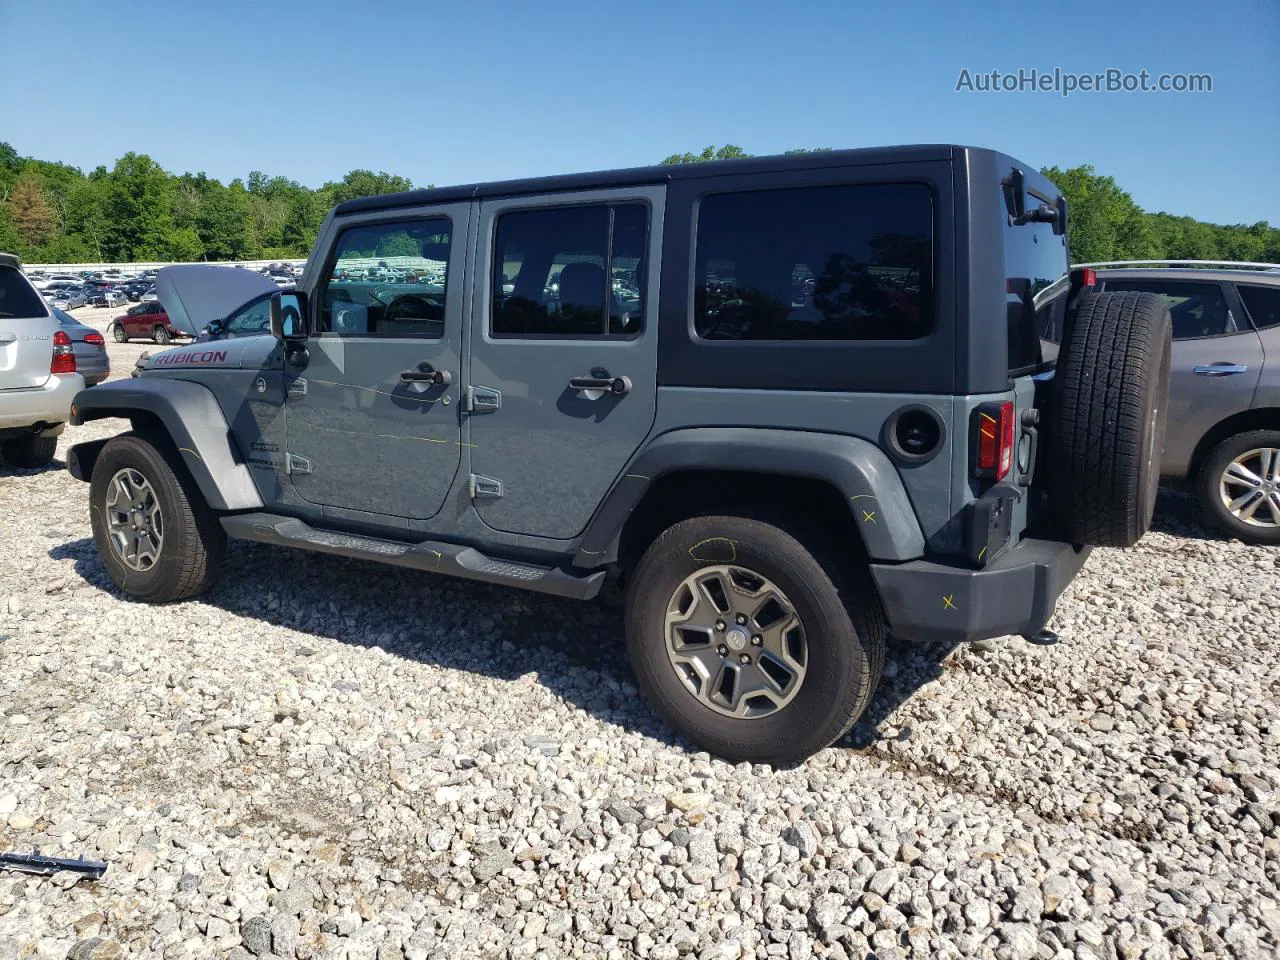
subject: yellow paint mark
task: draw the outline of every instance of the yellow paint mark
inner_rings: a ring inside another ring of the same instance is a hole
[[[716,542],[721,542],[729,545],[731,554],[730,558],[730,562],[736,561],[736,542],[730,539],[722,537],[711,537],[698,542],[689,548],[688,552],[691,558],[700,562],[711,562],[710,558],[699,557],[696,552],[700,548],[708,544]]]
[[[869,511],[863,510],[864,523],[877,523],[875,511]]]
[[[202,457],[194,450],[189,448],[179,448],[179,452],[191,454],[193,456],[198,460],[202,461]]]
[[[984,546],[978,555],[977,560],[981,561],[987,550],[987,546]]]
[[[943,596],[944,610],[947,609],[956,610],[958,609],[954,603],[954,594]]]
[[[643,475],[633,474],[628,474],[623,478],[627,479],[631,479],[650,480],[651,478],[647,476]]]
[[[307,428],[337,433],[365,437],[404,440],[414,440],[438,444],[447,444],[452,441],[437,438],[401,435],[374,434],[324,426],[312,422]]]
[[[462,447],[475,448],[477,445],[473,443],[458,441],[458,445]]]
[[[983,429],[980,432],[982,436],[991,439],[995,439],[995,434]]]
[[[864,495],[856,495],[850,498],[850,502],[852,502],[861,499],[869,499],[876,500],[876,496],[863,494]]]
[[[580,552],[584,554],[591,555],[599,555],[603,553],[603,551],[588,550],[584,548],[580,548]]]
[[[435,403],[439,398],[427,399],[379,390],[375,388],[354,384],[315,379],[310,379],[309,382],[313,384],[327,385],[340,388],[362,390],[389,397],[399,400],[407,400],[427,404]]]
[[[993,424],[997,423],[996,419],[985,413],[980,413],[981,418],[988,421]]]

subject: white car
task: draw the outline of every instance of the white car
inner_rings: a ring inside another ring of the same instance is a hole
[[[41,467],[52,461],[58,436],[65,428],[74,396],[86,385],[77,368],[72,339],[22,272],[18,257],[0,252],[0,456],[12,466],[23,468]]]

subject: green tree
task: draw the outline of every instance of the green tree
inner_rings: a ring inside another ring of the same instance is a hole
[[[204,259],[204,249],[199,235],[194,227],[186,227],[174,231],[169,240],[168,259],[183,262],[192,262]]]
[[[364,196],[378,195],[410,190],[414,187],[409,179],[383,172],[374,173],[368,170],[359,169],[348,172],[340,182],[327,182],[320,191],[328,196],[328,206]]]
[[[1074,262],[1092,262],[1125,259],[1146,259],[1160,256],[1159,246],[1139,207],[1128,193],[1120,189],[1113,178],[1097,174],[1092,166],[1085,165],[1064,170],[1056,167],[1044,168],[1041,172],[1058,186],[1068,201],[1068,238],[1070,254]]]
[[[104,208],[109,225],[104,249],[109,258],[121,260],[161,260],[167,251],[173,222],[169,207],[170,187],[168,175],[148,156],[131,152],[119,159],[105,181]]]
[[[738,146],[731,144],[727,144],[718,148],[711,146],[706,147],[700,154],[686,153],[673,154],[663,159],[662,164],[667,165],[717,160],[736,159],[750,157],[751,155]]]

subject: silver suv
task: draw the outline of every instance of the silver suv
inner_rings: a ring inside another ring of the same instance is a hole
[[[72,339],[22,272],[18,257],[0,252],[0,455],[13,466],[28,468],[44,466],[53,459],[57,437],[65,428],[74,396],[86,385],[77,369]]]
[[[1280,362],[1280,265],[1210,261],[1138,261],[1079,265],[1095,269],[1098,287],[1109,292],[1134,291],[1162,295],[1171,310],[1174,342],[1168,429],[1161,473],[1166,480],[1193,488],[1208,519],[1227,533],[1253,544],[1280,544]]]

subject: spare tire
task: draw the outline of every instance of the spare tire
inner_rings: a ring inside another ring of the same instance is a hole
[[[1125,547],[1135,544],[1149,527],[1153,514],[1164,446],[1171,359],[1171,322],[1168,308],[1159,296],[1145,292],[1085,293],[1067,319],[1053,381],[1047,481],[1051,508],[1063,537],[1073,543]]]

